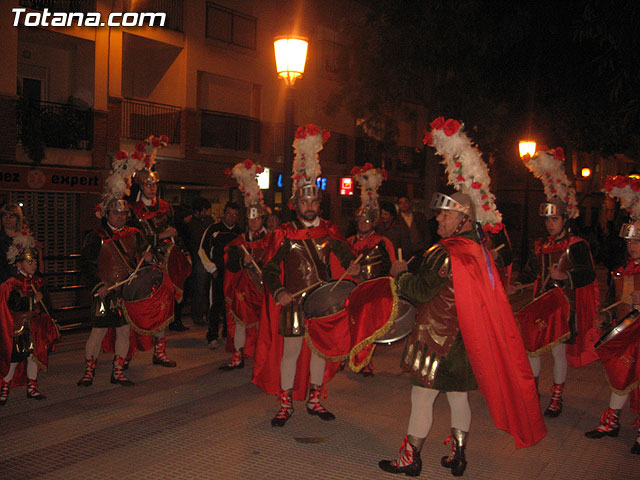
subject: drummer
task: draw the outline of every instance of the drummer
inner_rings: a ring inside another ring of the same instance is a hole
[[[550,345],[553,358],[553,385],[551,389],[551,401],[544,412],[545,416],[556,417],[561,413],[563,405],[563,392],[568,369],[567,344],[572,344],[576,349],[576,338],[579,334],[586,335],[586,328],[578,328],[578,321],[583,325],[592,326],[597,308],[598,294],[595,271],[588,243],[581,238],[572,234],[568,227],[568,205],[557,197],[553,197],[540,205],[540,215],[544,220],[549,236],[535,241],[535,254],[530,255],[527,263],[517,280],[523,284],[536,281],[535,296],[558,286],[568,298],[571,309],[569,321],[570,333],[556,343]],[[537,386],[541,368],[541,356],[529,354],[529,360]],[[572,366],[580,366],[580,358],[572,361]],[[578,311],[582,314],[582,318],[577,318]],[[578,358],[582,355],[582,351],[577,351]]]
[[[612,326],[622,320],[634,309],[640,309],[640,221],[635,220],[632,224],[624,224],[620,232],[620,237],[624,238],[627,244],[628,260],[626,264],[612,273],[612,280],[607,297],[608,303],[620,303],[616,309],[607,310],[600,315],[600,319],[607,325]],[[609,406],[603,413],[600,419],[600,423],[596,428],[585,433],[586,437],[596,439],[606,436],[613,437],[618,436],[620,426],[619,419],[621,411],[627,400],[631,394],[631,410],[640,415],[640,392],[637,382],[622,390],[614,389],[611,379],[609,379],[611,391]],[[632,363],[625,362],[623,368],[618,362],[616,373],[626,378],[633,378],[633,376],[624,374],[637,370],[637,364],[640,360],[637,356],[632,358]],[[639,415],[633,427],[637,430],[636,439],[631,449],[632,454],[640,454],[640,417]],[[605,364],[605,370],[608,374],[609,370]]]
[[[377,190],[386,174],[385,170],[374,168],[370,163],[366,163],[362,168],[356,167],[352,172],[361,189],[361,205],[355,213],[357,233],[346,240],[357,255],[362,255],[360,262],[361,269],[356,279],[359,283],[365,281],[389,275],[389,271],[392,264],[396,259],[393,243],[386,237],[378,234],[374,229],[380,217]],[[373,376],[373,364],[371,360],[359,371],[364,377]]]
[[[85,347],[85,372],[82,378],[77,382],[77,386],[90,386],[93,382],[98,359],[106,333],[111,327],[115,332],[115,341],[111,383],[126,386],[135,385],[123,373],[130,346],[130,328],[119,307],[121,296],[120,288],[109,288],[117,282],[126,279],[135,268],[139,257],[143,257],[146,261],[152,261],[151,252],[145,252],[147,241],[138,229],[126,225],[129,212],[129,208],[125,200],[114,198],[106,203],[105,211],[97,210],[102,217],[100,228],[91,232],[85,237],[81,253],[81,269],[84,281],[92,287],[93,300],[91,314],[91,331]]]
[[[335,226],[319,217],[321,197],[315,182],[320,170],[317,152],[322,149],[322,144],[328,137],[328,132],[320,130],[317,126],[310,124],[297,130],[294,145],[295,150],[293,195],[291,202],[296,212],[293,220],[280,226],[272,235],[265,258],[266,262],[263,269],[263,280],[270,294],[261,319],[252,381],[267,393],[278,395],[281,407],[270,423],[275,427],[283,427],[294,411],[292,400],[303,400],[307,397],[306,408],[308,413],[327,421],[336,419],[319,401],[326,396],[325,383],[331,379],[339,367],[339,361],[329,361],[316,350],[311,351],[304,339],[306,328],[298,292],[338,277],[338,273],[330,267],[334,256],[349,275],[356,275],[360,270],[360,266],[352,261],[355,256]],[[341,339],[332,338],[335,329],[327,329],[323,344],[330,347],[338,344]],[[338,357],[340,361],[348,351]],[[305,396],[310,383],[309,395]]]
[[[219,368],[225,371],[244,368],[244,358],[253,358],[261,309],[264,299],[264,290],[261,277],[264,254],[270,237],[264,225],[265,218],[271,211],[265,204],[255,176],[264,170],[249,159],[235,165],[230,175],[237,180],[245,200],[247,224],[247,232],[237,237],[226,246],[224,284],[224,294],[227,306],[226,311],[228,336],[234,346],[231,361]]]
[[[176,229],[173,225],[173,211],[170,204],[157,196],[159,177],[157,172],[146,169],[137,172],[135,176],[136,181],[140,187],[140,199],[130,206],[133,213],[133,225],[140,229],[152,248],[152,252],[160,261],[167,255],[170,247],[174,244],[182,246]],[[168,358],[166,354],[166,341],[164,326],[154,332],[153,336],[155,340],[153,359],[153,364],[171,368],[176,366],[176,362]],[[176,309],[173,329],[181,331],[189,329],[182,325],[180,314],[181,308]],[[181,292],[177,291],[176,298],[181,299]]]
[[[545,430],[524,348],[511,310],[497,276],[495,267],[474,229],[474,207],[469,196],[462,193],[447,195],[436,193],[430,206],[437,211],[438,235],[443,238],[425,253],[417,273],[409,273],[406,261],[398,261],[390,268],[400,292],[418,305],[415,322],[401,359],[401,366],[412,375],[411,412],[408,429],[397,459],[379,461],[379,467],[386,472],[419,477],[422,466],[420,452],[432,425],[434,401],[441,391],[446,392],[451,412],[451,434],[446,441],[450,447],[450,455],[441,458],[441,465],[458,477],[463,474],[467,464],[465,453],[471,421],[468,391],[480,388],[496,426],[513,434],[517,447],[532,446],[544,436]]]

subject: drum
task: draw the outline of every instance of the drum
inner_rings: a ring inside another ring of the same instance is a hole
[[[135,331],[144,335],[150,335],[164,328],[173,318],[175,299],[174,288],[169,278],[162,269],[157,266],[148,266],[140,269],[132,281],[122,287],[123,311],[125,317]]]
[[[171,244],[163,260],[163,265],[171,281],[176,289],[176,299],[180,302],[182,299],[185,282],[191,273],[192,267],[188,257],[176,245]]]
[[[640,354],[640,323],[638,319],[640,312],[634,309],[616,325],[603,333],[595,345],[595,350],[603,365],[612,389],[620,394],[624,394],[631,390],[640,380],[640,363],[638,359]]]
[[[570,307],[567,297],[560,288],[555,287],[541,295],[520,309],[515,315],[517,321],[519,325],[525,348],[528,353],[535,356],[544,353],[548,348],[569,338],[570,334],[569,320],[570,312]]]
[[[306,317],[311,318],[323,317],[331,315],[345,309],[346,302],[350,294],[357,287],[354,282],[347,280],[343,280],[338,283],[336,287],[332,290],[337,281],[330,281],[319,286],[307,293],[303,294],[303,310]]]
[[[398,303],[398,312],[394,323],[390,330],[383,336],[377,339],[375,343],[386,344],[390,344],[400,340],[408,336],[412,329],[415,322],[416,308],[414,304],[408,299],[400,297]]]

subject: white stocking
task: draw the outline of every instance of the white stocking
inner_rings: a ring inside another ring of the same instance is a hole
[[[432,425],[433,415],[433,404],[440,391],[413,385],[411,393],[411,411],[407,433],[418,438],[425,438],[428,434]]]
[[[130,342],[130,326],[131,325],[127,324],[116,328],[115,354],[120,357],[126,358],[129,350]]]
[[[566,356],[566,344],[561,343],[556,345],[552,348],[552,352],[554,360],[553,370],[554,380],[554,384],[561,384],[565,382],[567,374],[568,366]]]
[[[465,432],[469,432],[471,420],[471,412],[467,392],[447,392],[447,397],[451,411],[451,427]]]
[[[4,381],[8,383],[12,380],[15,373],[16,368],[18,364],[17,362],[11,362],[10,365],[9,370],[7,374],[3,379]]]
[[[285,337],[283,343],[283,353],[280,366],[281,374],[281,388],[284,390],[288,390],[293,388],[295,378],[297,361],[302,345],[303,337]]]
[[[91,357],[95,360],[97,360],[101,351],[102,341],[107,331],[107,328],[92,328],[88,339],[86,344],[85,351],[86,358],[91,358]]]
[[[533,375],[535,378],[539,377],[541,369],[541,357],[539,356],[531,356],[529,355],[528,357],[531,368]]]
[[[38,371],[38,367],[34,359],[33,355],[30,355],[27,360],[27,378],[30,380],[36,380],[37,378]]]
[[[235,326],[234,343],[234,348],[236,351],[244,347],[246,342],[246,326],[236,322]]]
[[[310,383],[317,385],[322,385],[324,380],[324,376],[326,361],[323,357],[321,357],[316,353],[312,351],[310,362]]]
[[[621,410],[626,402],[627,399],[629,395],[627,394],[623,395],[619,395],[613,392],[611,392],[609,407],[610,408],[614,410]]]

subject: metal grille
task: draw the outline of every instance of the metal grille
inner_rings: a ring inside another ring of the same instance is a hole
[[[45,275],[53,306],[55,310],[74,305],[78,305],[77,289],[64,287],[71,287],[77,284],[78,277],[73,273],[78,270],[77,259],[77,254],[80,250],[79,240],[76,226],[77,212],[75,195],[70,193],[24,192],[11,192],[11,201],[22,205],[25,219],[29,224],[35,238],[42,243],[44,251],[44,259]]]

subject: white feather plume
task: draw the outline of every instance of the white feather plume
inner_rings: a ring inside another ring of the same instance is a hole
[[[293,170],[292,174],[293,184],[293,193],[302,185],[313,184],[321,174],[321,168],[318,154],[323,148],[323,144],[330,138],[330,133],[326,130],[322,130],[315,125],[311,124],[298,127],[293,144],[295,157],[293,163]]]

